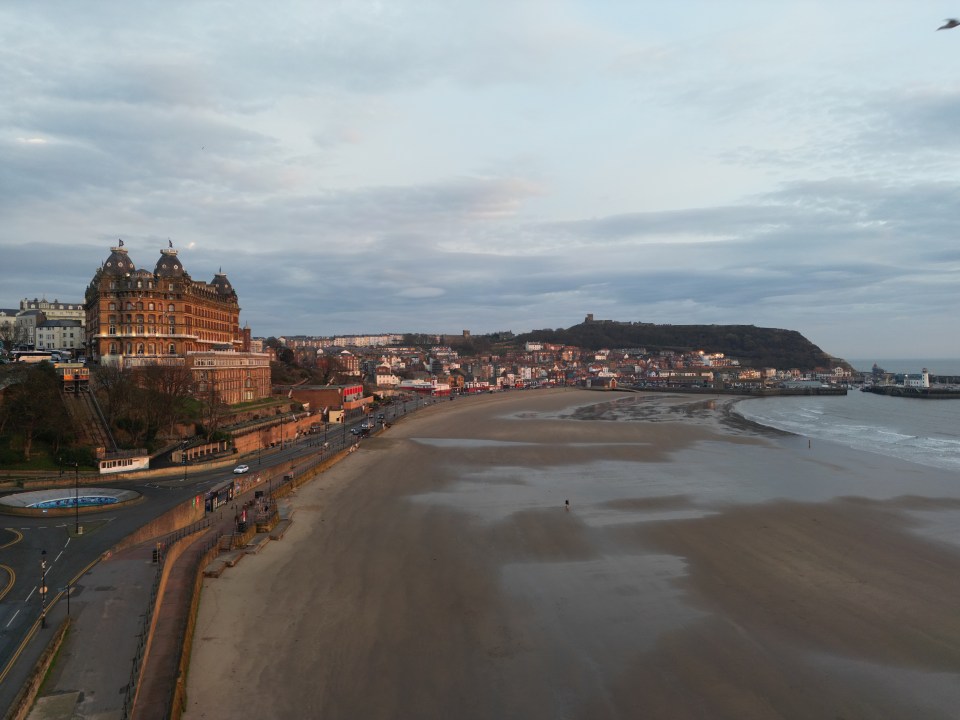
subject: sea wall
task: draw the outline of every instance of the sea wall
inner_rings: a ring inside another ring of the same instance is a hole
[[[922,399],[960,399],[960,389],[929,387],[931,388],[920,388],[906,387],[898,385],[882,385],[876,386],[865,387],[864,391],[886,396]]]

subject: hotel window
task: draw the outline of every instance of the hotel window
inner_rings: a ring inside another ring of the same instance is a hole
[[[176,351],[175,344],[171,343],[168,350],[169,354],[173,355]]]
[[[149,302],[151,303],[148,303],[148,310],[151,311],[155,310],[155,306],[153,302]]]
[[[117,354],[117,346],[115,343],[111,343],[109,347],[109,355],[113,355]]]

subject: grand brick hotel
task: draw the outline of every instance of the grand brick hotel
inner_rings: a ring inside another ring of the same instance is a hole
[[[86,349],[88,358],[95,363],[131,368],[153,365],[184,365],[192,371],[196,395],[202,396],[214,392],[222,402],[232,404],[267,397],[270,393],[269,355],[250,352],[250,330],[239,325],[240,308],[237,294],[224,273],[218,271],[209,283],[192,279],[178,258],[178,251],[172,247],[162,249],[154,270],[137,269],[121,240],[95,274],[85,293]]]

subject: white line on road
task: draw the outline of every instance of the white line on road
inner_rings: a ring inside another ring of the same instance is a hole
[[[8,622],[6,626],[7,627],[9,627],[17,616],[19,614],[20,610],[18,608]]]

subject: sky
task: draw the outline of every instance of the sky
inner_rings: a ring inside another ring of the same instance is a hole
[[[960,16],[960,3],[900,0],[685,0],[669,3],[640,0],[443,0],[274,2],[0,1],[0,308],[15,308],[24,297],[81,303],[86,285],[121,237],[136,267],[151,270],[170,241],[195,281],[224,271],[239,295],[242,322],[257,336],[354,334],[392,332],[480,333],[570,327],[591,313],[598,319],[677,324],[749,324],[798,330],[828,353],[845,358],[960,357],[956,318],[960,264],[960,29],[937,31],[947,17]]]

